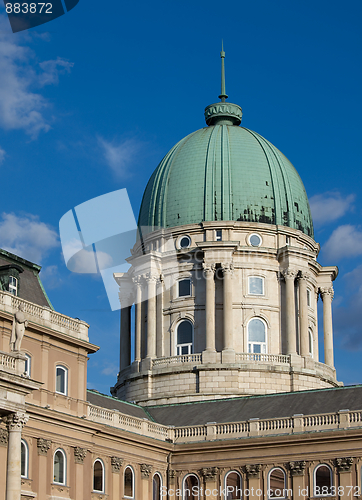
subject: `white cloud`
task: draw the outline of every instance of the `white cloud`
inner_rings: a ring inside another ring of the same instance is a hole
[[[37,137],[41,131],[46,132],[51,128],[44,114],[45,110],[49,105],[48,101],[34,89],[52,83],[57,83],[59,74],[70,70],[71,64],[59,58],[54,61],[47,61],[40,63],[41,73],[35,72],[34,53],[30,48],[20,44],[18,36],[7,34],[6,27],[8,22],[4,16],[0,16],[0,126],[5,129],[22,129],[33,138]],[[19,39],[24,41],[24,36]]]
[[[5,159],[6,154],[5,150],[1,148],[1,145],[0,147],[0,165],[2,164]]]
[[[0,220],[0,247],[12,253],[39,264],[48,252],[59,245],[58,236],[57,232],[50,226],[40,221],[38,217],[30,214],[19,216],[12,213],[2,213]]]
[[[107,376],[111,375],[115,375],[118,373],[119,369],[117,365],[110,363],[112,364],[107,363],[107,365],[101,372],[102,374]]]
[[[347,224],[348,225],[341,225],[335,229],[326,243],[324,244],[322,249],[326,258],[335,261],[344,258],[355,257],[362,254],[362,232],[359,227]]]
[[[116,143],[107,141],[99,136],[98,142],[102,149],[104,158],[109,166],[118,177],[124,177],[129,175],[131,167],[139,153],[141,148],[141,143],[133,139],[129,139]]]
[[[338,219],[352,209],[353,202],[356,196],[352,194],[343,198],[339,192],[326,192],[326,193],[315,195],[310,198],[309,201],[313,218],[313,221],[316,226],[322,226]]]
[[[55,60],[44,61],[38,64],[43,71],[43,73],[39,75],[39,79],[38,79],[40,86],[43,86],[51,84],[59,84],[59,74],[70,73],[71,69],[74,65],[74,63],[69,62],[59,57]]]

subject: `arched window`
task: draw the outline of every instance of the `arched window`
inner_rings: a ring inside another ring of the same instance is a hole
[[[104,492],[104,467],[103,463],[100,459],[96,459],[94,463],[93,468],[93,491],[102,492]]]
[[[307,303],[308,307],[311,307],[311,291],[308,287],[307,289]]]
[[[320,496],[331,495],[331,488],[333,484],[332,477],[332,471],[330,467],[325,464],[321,464],[315,468],[314,473],[314,496]]]
[[[133,469],[129,466],[128,465],[125,469],[124,474],[124,497],[129,498],[134,498],[134,474]]]
[[[25,440],[21,439],[21,477],[26,478],[28,478],[28,469],[29,451],[28,446]]]
[[[185,355],[193,353],[193,326],[190,321],[184,320],[178,324],[176,333],[177,339],[177,355]]]
[[[27,377],[30,377],[31,375],[31,356],[27,354],[25,354],[25,368],[24,372]]]
[[[54,472],[53,476],[54,478],[53,482],[58,484],[62,484],[65,485],[66,483],[66,457],[65,452],[61,449],[57,449],[54,454],[54,458],[53,465]]]
[[[313,356],[313,334],[311,329],[308,330],[309,346],[309,352],[310,356]]]
[[[264,295],[264,278],[262,277],[254,276],[250,276],[248,279],[248,293],[252,295]]]
[[[280,467],[271,469],[268,475],[268,498],[286,498],[286,494],[287,490],[286,485],[286,475],[283,469],[282,470]]]
[[[56,366],[56,392],[62,394],[67,395],[68,389],[67,391],[68,379],[68,370],[64,367],[60,365]]]
[[[161,494],[162,482],[161,477],[159,473],[155,473],[153,477],[153,500],[161,500]]]
[[[248,326],[248,353],[266,353],[266,324],[262,319],[258,318],[254,318],[249,321]]]
[[[199,500],[199,491],[200,489],[199,484],[199,480],[197,476],[193,474],[189,474],[184,478],[183,483],[183,500]]]
[[[235,471],[231,471],[226,474],[225,479],[225,488],[226,496],[225,500],[240,500],[242,497],[242,488],[241,477],[239,473]]]

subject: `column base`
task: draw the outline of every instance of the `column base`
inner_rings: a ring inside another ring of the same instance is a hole
[[[203,364],[206,363],[216,363],[217,361],[217,354],[215,350],[206,350],[202,352],[202,360]]]
[[[224,363],[235,363],[236,361],[236,354],[234,350],[232,349],[226,349],[222,351],[221,356],[221,362]]]
[[[141,364],[140,360],[137,360],[133,361],[133,362],[131,366],[131,373],[138,373],[140,370],[140,362]]]
[[[149,357],[142,360],[140,364],[140,368],[139,371],[148,371],[152,369],[152,358]]]

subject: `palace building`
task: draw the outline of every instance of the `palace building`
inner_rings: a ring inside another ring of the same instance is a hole
[[[0,255],[0,500],[123,500],[242,500],[354,499],[361,496],[362,462],[362,386],[345,387],[338,381],[334,365],[332,309],[333,283],[338,273],[337,267],[322,267],[317,260],[320,245],[315,241],[309,203],[301,178],[289,160],[274,146],[258,134],[241,126],[242,109],[226,100],[224,69],[225,54],[222,50],[222,80],[220,101],[205,108],[206,126],[182,139],[167,153],[150,178],[143,196],[138,222],[139,236],[130,252],[128,273],[115,273],[121,304],[120,369],[110,396],[87,388],[87,356],[99,350],[89,339],[87,323],[55,312],[39,279],[40,266],[2,250]],[[323,300],[323,332],[318,332],[317,299]],[[324,337],[323,363],[317,339]]]

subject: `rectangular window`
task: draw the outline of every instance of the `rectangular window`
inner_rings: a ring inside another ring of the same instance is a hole
[[[311,307],[311,292],[308,288],[307,290],[307,303],[308,307]]]
[[[248,293],[252,295],[264,295],[264,279],[265,278],[252,276],[253,277],[249,277],[249,289]]]
[[[222,241],[222,230],[216,230],[216,241]]]
[[[179,297],[190,296],[191,294],[191,280],[189,279],[183,279],[178,282],[178,295]]]
[[[11,276],[9,278],[9,292],[15,296],[17,296],[17,280],[15,277]]]

